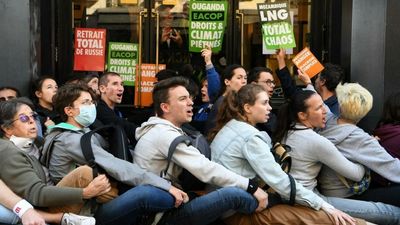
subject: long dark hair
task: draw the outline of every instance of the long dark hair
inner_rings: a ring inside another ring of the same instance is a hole
[[[391,94],[386,100],[384,104],[383,111],[382,115],[380,121],[379,119],[378,127],[387,124],[400,124],[400,92],[396,92],[396,93]]]
[[[244,104],[254,105],[258,94],[265,91],[261,86],[254,84],[249,84],[244,86],[237,92],[233,91],[229,91],[225,97],[219,108],[216,120],[217,122],[215,127],[210,132],[208,139],[211,141],[223,126],[227,123],[232,119],[235,119],[240,121],[244,121],[248,122],[248,119],[245,113],[244,108]]]
[[[234,70],[239,69],[237,68],[241,68],[245,69],[240,65],[236,64],[232,64],[232,65],[227,66],[225,70],[223,71],[221,79],[221,88],[219,96],[223,95],[225,93],[226,89],[225,79],[230,80],[231,80],[234,74]]]
[[[318,94],[313,91],[309,90],[299,90],[286,101],[280,108],[278,113],[277,122],[276,132],[274,133],[273,140],[274,143],[282,141],[287,134],[289,130],[293,130],[295,126],[298,121],[298,112],[306,112],[308,107],[309,107],[306,103],[307,99],[308,99],[313,95]]]
[[[54,80],[55,82],[55,78],[51,75],[44,75],[32,81],[31,86],[31,99],[32,99],[38,104],[39,102],[38,97],[37,97],[35,92],[38,91],[42,92],[43,86],[44,81],[48,79]]]

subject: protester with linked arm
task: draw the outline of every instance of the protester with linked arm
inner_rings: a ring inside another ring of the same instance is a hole
[[[301,184],[295,181],[295,189],[292,190],[290,178],[275,161],[274,157],[270,151],[271,147],[271,140],[267,133],[259,131],[254,127],[258,123],[264,123],[268,120],[271,109],[267,92],[260,85],[250,84],[241,88],[238,93],[230,92],[224,100],[221,106],[222,111],[218,115],[217,120],[218,122],[215,130],[210,134],[215,135],[211,144],[212,152],[212,160],[224,166],[234,172],[249,178],[260,180],[274,190],[286,201],[290,198],[291,192],[295,192],[295,202],[306,207],[284,205],[280,205],[281,213],[272,213],[278,210],[274,206],[270,209],[264,211],[253,215],[255,221],[265,222],[266,225],[275,220],[274,224],[278,224],[277,220],[282,224],[314,224],[318,223],[335,224],[354,224],[355,222],[351,217],[335,208],[309,189],[304,188]],[[283,201],[278,201],[277,204],[283,204]]]
[[[364,176],[365,170],[363,166],[352,162],[345,158],[329,140],[318,134],[313,130],[326,128],[327,114],[329,110],[324,104],[321,97],[313,90],[297,90],[287,102],[281,106],[278,117],[278,124],[277,131],[274,138],[274,142],[280,142],[291,146],[292,165],[290,174],[305,187],[319,193],[317,189],[317,177],[320,172],[323,165],[327,166],[342,176],[355,181],[360,181]],[[352,216],[364,219],[371,222],[381,224],[398,224],[400,221],[400,208],[378,202],[369,202],[333,197],[320,196],[329,203]],[[309,88],[313,88],[309,84]]]

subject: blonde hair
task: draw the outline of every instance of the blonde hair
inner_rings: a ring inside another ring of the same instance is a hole
[[[356,122],[360,121],[371,109],[373,104],[373,97],[368,90],[357,83],[346,83],[344,84],[339,84],[336,89],[336,97],[337,95],[340,111],[340,118],[347,119]]]

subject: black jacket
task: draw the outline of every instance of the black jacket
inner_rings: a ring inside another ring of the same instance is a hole
[[[101,123],[105,125],[110,124],[117,124],[121,126],[124,130],[128,138],[130,143],[136,143],[135,136],[135,131],[138,126],[134,123],[130,122],[124,118],[120,117],[121,113],[118,110],[114,109],[114,110],[109,107],[103,100],[99,100],[99,101],[96,108],[97,110],[97,118]]]

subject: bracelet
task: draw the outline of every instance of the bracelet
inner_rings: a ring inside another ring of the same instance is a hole
[[[29,202],[24,199],[20,200],[13,208],[13,212],[18,215],[19,218],[22,218],[23,214],[30,209],[33,209],[33,207]]]
[[[258,188],[258,186],[257,182],[251,179],[249,179],[249,183],[246,191],[249,193],[253,195],[256,192]]]

